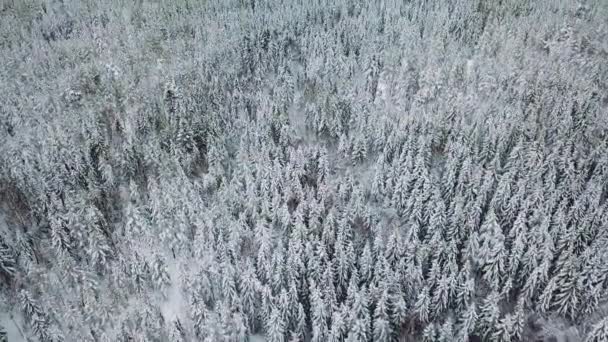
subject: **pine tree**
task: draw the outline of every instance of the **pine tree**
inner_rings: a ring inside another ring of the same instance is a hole
[[[154,283],[156,288],[160,288],[161,289],[169,285],[171,280],[165,262],[161,256],[157,255],[153,261],[151,269],[152,273],[152,279]]]
[[[301,340],[305,338],[307,324],[306,320],[307,320],[306,314],[304,308],[302,304],[298,303],[297,312],[296,324],[294,334],[297,338]]]
[[[254,267],[251,262],[247,261],[241,270],[238,289],[240,294],[243,311],[247,318],[247,322],[249,322],[249,328],[254,331],[257,324],[257,305],[259,301],[258,289],[261,285],[255,274]]]
[[[0,236],[0,273],[4,278],[6,280],[10,280],[16,273],[16,263],[12,252],[9,248],[4,242]]]
[[[451,317],[448,317],[439,329],[439,341],[442,342],[454,341],[455,339],[454,324]]]
[[[596,323],[591,327],[591,331],[588,334],[585,341],[588,342],[603,342],[608,341],[608,317],[603,317],[600,321]]]
[[[470,278],[468,272],[467,268],[467,264],[465,264],[464,271],[460,274],[458,279],[458,283],[456,287],[456,301],[459,308],[464,308],[474,299],[476,282],[474,278]]]
[[[506,342],[516,341],[517,340],[514,335],[514,327],[515,323],[512,315],[507,313],[504,317],[500,319],[493,333],[491,338],[495,341]]]
[[[285,339],[285,323],[283,318],[281,314],[281,309],[275,306],[273,307],[270,315],[266,323],[266,328],[268,340],[271,342],[283,342]]]
[[[364,134],[358,133],[354,140],[354,142],[352,148],[352,157],[353,163],[360,162],[366,159],[367,158],[368,150],[367,142],[366,138]]]
[[[179,321],[180,320],[175,320],[177,321],[171,321],[169,324],[169,338],[171,342],[183,342],[186,336],[183,327]]]
[[[331,322],[332,322],[331,327],[329,333],[328,341],[334,342],[338,342],[343,341],[344,335],[345,335],[347,326],[343,312],[344,311],[340,309],[338,309],[333,312]]]
[[[517,275],[525,252],[526,244],[525,239],[527,230],[523,221],[523,215],[524,217],[523,210],[518,216],[510,233],[511,247],[508,260],[508,272],[510,277],[514,279],[518,279]]]
[[[321,292],[314,283],[312,280],[310,287],[310,294],[312,321],[312,337],[311,341],[319,342],[323,341],[327,338],[328,330],[327,322],[327,318],[329,311],[323,298]]]
[[[429,292],[430,292],[429,288],[426,285],[419,293],[414,305],[414,309],[420,321],[424,323],[428,322],[430,317],[431,312],[430,308],[431,304],[431,300]]]
[[[368,242],[366,242],[361,255],[359,263],[360,274],[362,281],[370,281],[372,278],[374,266],[374,263],[371,250]]]
[[[496,292],[491,292],[483,301],[480,307],[479,321],[481,329],[485,336],[492,336],[496,332],[497,324],[500,318],[500,309],[499,305],[500,295]]]
[[[392,294],[392,298],[393,297],[390,301],[391,305],[391,311],[393,314],[393,324],[398,327],[405,323],[406,319],[410,313],[407,302],[405,301],[404,296],[401,292],[400,288]]]
[[[390,324],[391,318],[389,315],[389,295],[387,290],[384,290],[380,296],[376,305],[373,315],[373,341],[379,341],[386,342],[390,340],[392,332]]]
[[[466,307],[466,309],[462,311],[460,316],[458,320],[458,341],[468,341],[470,336],[474,331],[478,323],[478,315],[476,305],[473,303]]]
[[[369,314],[368,301],[368,295],[367,290],[364,288],[360,290],[355,290],[353,301],[350,307],[350,316],[349,320],[351,325],[346,341],[367,341],[370,336],[371,318]]]
[[[427,342],[433,342],[438,341],[438,329],[435,323],[429,323],[424,329],[422,333],[422,341]]]
[[[384,155],[380,154],[376,162],[374,176],[372,180],[371,189],[371,194],[374,199],[378,201],[384,197],[385,193],[385,176]]]
[[[480,255],[478,261],[482,265],[483,275],[484,279],[490,283],[493,289],[498,289],[503,279],[506,268],[506,256],[505,239],[493,209],[490,209],[488,216],[481,228],[480,245]]]
[[[436,315],[440,316],[445,310],[447,310],[450,304],[450,292],[452,292],[451,285],[453,282],[453,277],[450,275],[444,275],[438,282],[437,286],[431,300],[432,312]]]
[[[554,304],[560,314],[570,318],[578,318],[581,293],[581,278],[578,271],[578,267],[575,263],[574,257],[570,256],[560,269],[559,273],[555,276],[556,282],[557,290],[553,297]]]
[[[50,323],[48,316],[44,313],[38,304],[26,290],[20,290],[18,298],[24,313],[24,315],[38,338],[43,341],[52,341],[52,338],[49,333]]]

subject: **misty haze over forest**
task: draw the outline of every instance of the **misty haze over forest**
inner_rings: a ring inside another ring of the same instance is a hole
[[[0,0],[0,342],[217,342],[344,342],[480,342],[608,342],[608,1],[602,0],[49,0]]]

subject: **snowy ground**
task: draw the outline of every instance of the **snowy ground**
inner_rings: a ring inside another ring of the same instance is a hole
[[[15,324],[21,324],[18,322],[22,321],[17,317],[11,318],[8,313],[0,313],[0,325],[6,330],[7,336],[9,342],[26,342],[26,341],[21,333],[19,327]]]
[[[178,264],[175,260],[171,260],[167,267],[171,282],[171,286],[168,291],[166,300],[161,305],[161,311],[166,321],[174,321],[181,318],[183,320],[180,313],[187,311],[186,303],[181,292],[182,285],[179,275],[179,268]]]

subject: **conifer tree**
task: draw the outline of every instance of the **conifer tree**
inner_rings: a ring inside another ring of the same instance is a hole
[[[591,330],[587,336],[586,341],[591,342],[602,342],[608,340],[608,321],[605,317],[592,326]]]

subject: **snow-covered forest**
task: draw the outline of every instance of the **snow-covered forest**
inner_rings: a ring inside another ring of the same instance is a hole
[[[58,342],[331,341],[460,341],[608,341],[608,2],[604,0],[117,0],[1,0],[0,9],[0,341]]]

